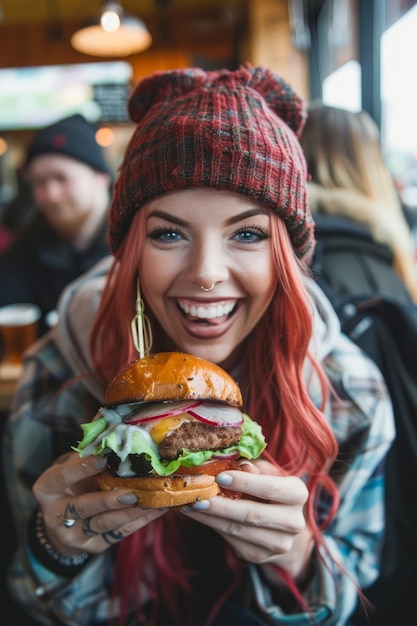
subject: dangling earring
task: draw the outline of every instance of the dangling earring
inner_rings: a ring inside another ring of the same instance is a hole
[[[136,311],[135,315],[131,322],[131,329],[134,345],[139,354],[139,357],[142,358],[151,351],[153,339],[151,325],[149,319],[144,313],[144,304],[142,299],[140,290],[139,279],[137,279]]]

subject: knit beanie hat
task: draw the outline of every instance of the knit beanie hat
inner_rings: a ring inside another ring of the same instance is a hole
[[[39,131],[32,143],[29,145],[26,158],[26,167],[35,158],[41,155],[53,153],[67,156],[88,165],[93,169],[101,172],[110,173],[109,167],[106,161],[103,149],[99,145],[96,140],[95,135],[97,129],[91,124],[80,114],[75,115],[65,118]]]
[[[128,230],[134,215],[147,201],[170,191],[202,187],[233,191],[253,199],[280,215],[286,225],[296,253],[300,259],[310,260],[314,247],[314,226],[308,206],[306,186],[307,171],[303,153],[297,138],[301,132],[306,118],[306,110],[302,101],[282,78],[266,68],[245,66],[235,71],[204,71],[198,68],[156,73],[140,82],[132,94],[128,106],[131,119],[138,124],[125,151],[110,210],[109,243],[112,253],[116,252]]]

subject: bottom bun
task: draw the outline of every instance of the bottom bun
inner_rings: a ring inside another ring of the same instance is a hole
[[[135,494],[138,499],[138,505],[150,508],[175,507],[193,503],[197,501],[210,498],[220,493],[220,489],[213,476],[202,474],[172,475],[164,477],[157,476],[153,477],[123,477],[113,476],[106,470],[97,476],[101,491],[112,490],[127,490]]]

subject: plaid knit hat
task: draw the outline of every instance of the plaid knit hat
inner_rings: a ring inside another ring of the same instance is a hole
[[[313,222],[308,206],[306,187],[307,170],[298,138],[307,119],[303,102],[280,76],[265,68],[245,66],[235,71],[206,71],[196,68],[156,73],[140,82],[132,94],[129,103],[130,116],[137,126],[127,147],[116,185],[110,212],[109,241],[111,251],[115,253],[128,230],[134,214],[148,201],[169,191],[203,187],[233,191],[251,198],[279,214],[286,224],[297,256],[309,261],[314,248]]]
[[[31,144],[28,148],[26,159],[26,167],[35,158],[41,155],[53,153],[64,155],[88,165],[93,169],[101,172],[110,173],[109,167],[106,161],[103,149],[99,145],[96,140],[95,135],[97,129],[91,124],[80,114],[78,114],[65,118],[40,130]]]

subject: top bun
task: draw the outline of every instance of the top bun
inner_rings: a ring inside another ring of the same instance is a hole
[[[243,402],[239,386],[229,374],[219,366],[203,359],[186,353],[176,352],[161,352],[146,356],[132,362],[121,371],[108,386],[105,396],[105,405],[110,406],[131,402],[146,401],[172,401],[200,399],[224,402],[233,406],[241,406]]]

